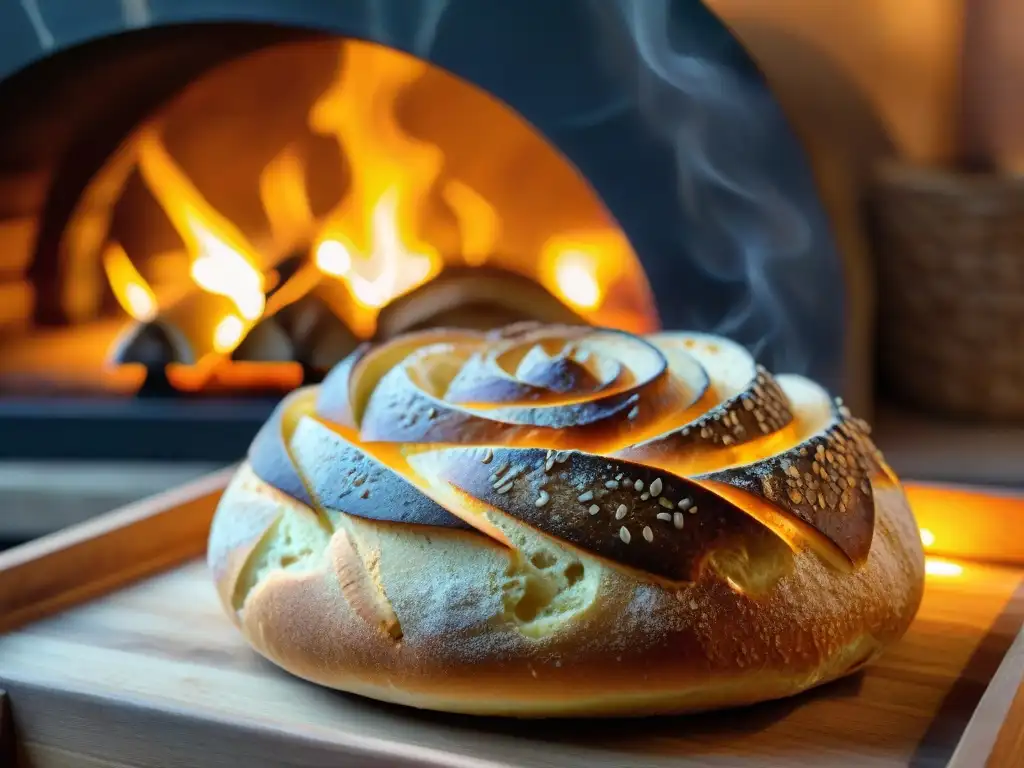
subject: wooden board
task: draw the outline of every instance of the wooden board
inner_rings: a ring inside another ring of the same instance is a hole
[[[978,705],[950,763],[951,768],[972,768],[982,763],[978,756],[988,755],[988,761],[984,764],[989,768],[1018,768],[1024,764],[1024,632],[1020,632]]]
[[[230,467],[195,481],[0,554],[0,633],[36,618],[106,592],[139,577],[170,567],[202,553],[216,502],[235,468]]]
[[[837,766],[939,766],[1007,768],[1024,764],[1020,740],[1024,715],[1024,639],[1018,638],[1024,618],[1024,568],[965,562],[932,569],[920,614],[906,637],[874,666],[857,676],[792,699],[720,714],[640,720],[518,722],[417,712],[328,691],[288,676],[251,652],[224,617],[201,559],[111,591],[119,570],[108,566],[98,580],[85,565],[99,551],[117,555],[82,527],[49,539],[40,548],[61,594],[75,573],[87,594],[109,594],[73,608],[53,594],[44,600],[53,616],[22,625],[0,638],[0,687],[8,692],[20,747],[32,768],[154,766],[317,766],[346,764],[400,766],[647,766],[773,768]],[[124,547],[177,519],[184,526],[209,517],[215,497],[209,487],[224,483],[222,475],[179,492],[173,502],[136,506],[133,537],[121,539]],[[12,583],[9,553],[0,556],[0,599]],[[73,567],[61,567],[60,551],[76,553]],[[31,571],[21,556],[22,575]]]
[[[326,691],[287,676],[254,656],[223,617],[203,563],[195,562],[0,639],[0,680],[11,696],[19,728],[33,766],[67,765],[63,758],[73,755],[133,765],[271,765],[288,756],[291,765],[321,765],[331,757],[376,755],[391,765],[556,765],[567,766],[618,765],[845,766],[864,761],[880,766],[941,766],[949,760],[978,702],[1024,619],[1024,592],[1018,570],[968,565],[959,577],[932,578],[920,617],[905,640],[866,674],[792,700],[719,716],[656,719],[642,722],[519,724],[421,714]]]

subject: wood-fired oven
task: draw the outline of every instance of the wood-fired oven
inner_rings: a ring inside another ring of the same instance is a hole
[[[491,327],[518,320],[582,322],[643,332],[675,327],[717,330],[748,344],[773,369],[799,369],[842,391],[843,290],[841,272],[803,155],[754,66],[722,25],[698,1],[654,0],[648,4],[593,0],[493,2],[389,0],[25,0],[0,6],[0,427],[7,456],[231,459],[238,455],[284,391],[320,377],[359,343],[433,325]]]

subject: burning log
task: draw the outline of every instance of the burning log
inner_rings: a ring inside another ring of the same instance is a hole
[[[435,279],[384,307],[378,317],[377,336],[384,340],[408,331],[438,326],[486,330],[525,320],[532,320],[553,324],[585,324],[584,320],[538,283],[519,274],[487,267],[457,267],[447,269]]]
[[[141,364],[152,370],[175,363],[194,365],[207,356],[229,350],[237,338],[232,339],[231,335],[244,333],[244,325],[237,315],[233,302],[225,297],[199,290],[187,294],[178,301],[162,310],[158,316],[149,321],[135,321],[119,337],[115,343],[110,356],[112,364]]]
[[[114,364],[142,364],[152,371],[172,364],[195,365],[212,356],[230,355],[231,359],[255,362],[296,362],[318,369],[337,355],[344,356],[357,342],[317,293],[318,273],[304,266],[305,256],[297,255],[283,260],[268,277],[265,296],[265,313],[255,322],[243,320],[233,299],[197,288],[164,308],[152,319],[136,321],[117,341],[111,356]]]
[[[280,326],[276,317],[269,317],[258,322],[250,331],[232,354],[232,359],[237,361],[258,362],[292,362],[294,358],[294,347],[286,332]]]
[[[282,262],[271,276],[264,315],[252,325],[242,320],[232,299],[201,290],[189,293],[148,321],[138,321],[124,333],[112,351],[115,364],[138,363],[157,372],[172,364],[194,365],[213,357],[249,362],[300,363],[309,378],[318,378],[355,349],[360,340],[345,320],[353,301],[339,280],[327,279],[310,263],[296,257]],[[519,274],[489,267],[455,267],[383,307],[377,318],[376,339],[386,339],[411,330],[441,326],[486,330],[525,320],[556,324],[584,324],[584,320],[537,282]]]
[[[113,348],[110,352],[111,360],[115,365],[128,364],[139,364],[150,370],[155,370],[177,361],[179,357],[178,341],[163,325],[155,322],[140,322],[129,326],[128,330],[117,339]]]
[[[294,301],[287,304],[270,317],[266,317],[256,325],[234,352],[233,358],[239,360],[264,361],[293,361],[320,376],[355,349],[359,341],[334,311],[319,289],[315,288]]]

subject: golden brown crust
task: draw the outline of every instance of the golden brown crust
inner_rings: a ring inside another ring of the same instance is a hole
[[[238,623],[237,611],[241,606],[236,602],[235,595],[241,576],[255,549],[281,515],[281,499],[288,499],[288,504],[301,506],[283,493],[265,483],[254,475],[247,463],[234,479],[220,509],[231,508],[231,498],[244,498],[244,507],[235,514],[219,511],[211,530],[207,550],[207,558],[214,577],[220,599],[234,622]]]
[[[341,588],[336,539],[331,539],[331,555],[304,570],[273,570],[250,591],[238,616],[243,634],[257,651],[293,674],[327,686],[401,704],[468,713],[527,716],[622,715],[703,710],[787,696],[844,675],[870,661],[905,632],[919,605],[923,582],[923,555],[914,522],[902,493],[892,485],[876,489],[876,534],[865,564],[852,573],[835,570],[809,550],[799,551],[768,595],[750,597],[711,570],[697,583],[676,590],[648,582],[584,556],[581,562],[596,584],[589,607],[540,638],[532,635],[502,601],[500,585],[514,565],[515,554],[485,538],[459,531],[357,522],[344,536],[355,536],[376,565],[375,579],[402,629],[399,641],[361,617]],[[301,504],[262,483],[244,466],[218,509],[214,530],[218,542],[239,541],[238,549],[211,546],[210,559],[222,595],[237,589],[234,564],[247,553],[254,510],[264,510],[271,497],[279,515],[303,511]]]
[[[626,714],[707,709],[787,695],[847,673],[873,658],[906,630],[919,604],[923,583],[923,555],[915,523],[898,482],[868,437],[868,429],[816,384],[798,376],[770,376],[734,343],[701,334],[662,334],[647,340],[612,330],[523,324],[492,333],[436,330],[411,334],[352,354],[321,386],[289,396],[254,442],[248,458],[222,500],[211,530],[209,560],[225,607],[256,649],[296,675],[337,688],[418,706],[464,712],[521,715]]]
[[[875,508],[871,486],[872,480],[890,482],[881,467],[880,459],[861,422],[850,417],[850,413],[838,405],[831,421],[825,429],[785,452],[747,465],[709,473],[701,478],[745,490],[774,504],[814,528],[842,550],[853,563],[863,562],[870,548],[873,534]]]

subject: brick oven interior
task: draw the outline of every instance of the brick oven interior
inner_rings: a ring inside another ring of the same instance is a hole
[[[91,421],[110,452],[144,457],[225,460],[238,453],[279,396],[299,383],[314,381],[360,342],[436,324],[488,327],[529,319],[610,325],[643,332],[658,325],[644,271],[614,221],[577,171],[531,128],[494,99],[408,55],[367,42],[267,28],[201,27],[185,36],[160,29],[70,51],[9,82],[0,97],[24,104],[32,93],[39,108],[7,126],[8,173],[4,177],[3,349],[0,376],[8,417],[36,406],[47,428],[30,427],[18,451],[62,457],[97,453],[96,434],[81,448],[77,418]],[[196,229],[242,259],[210,259],[224,285],[205,286],[188,268],[204,245],[189,239]],[[401,240],[374,265],[343,275],[336,260],[356,258],[393,234]],[[237,295],[246,259],[262,296]],[[62,407],[70,423],[61,440],[53,440]],[[390,200],[394,221],[380,223],[378,214]],[[341,113],[339,135],[331,134],[331,110]],[[245,315],[246,303],[258,299],[257,317]],[[132,438],[117,430],[143,424]],[[183,419],[189,433],[174,434]],[[205,209],[190,220],[193,204]]]

